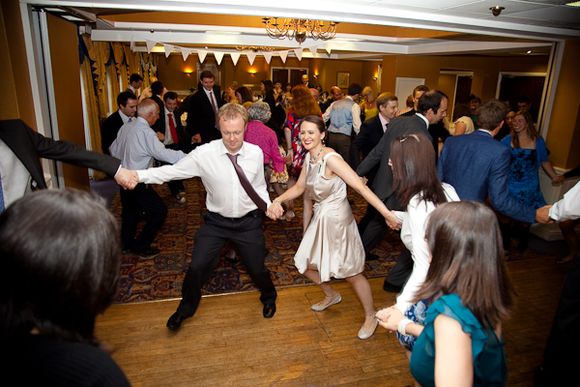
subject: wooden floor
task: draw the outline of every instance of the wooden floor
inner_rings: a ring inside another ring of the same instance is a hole
[[[204,298],[196,315],[185,323],[176,335],[165,329],[165,322],[178,305],[176,300],[147,303],[114,305],[97,322],[97,336],[114,350],[113,356],[134,386],[369,386],[404,386],[412,384],[406,357],[395,337],[379,327],[375,335],[364,342],[355,336],[363,319],[363,312],[348,284],[342,281],[335,284],[343,296],[343,302],[321,313],[310,312],[310,305],[320,300],[321,294],[316,286],[279,289],[278,310],[273,320],[261,317],[261,305],[256,292],[209,297]],[[510,386],[531,386],[534,366],[539,365],[566,269],[556,265],[553,260],[527,259],[508,263],[518,294],[518,308],[505,331]],[[382,290],[382,279],[373,279],[371,283],[377,308],[393,304],[395,295]]]

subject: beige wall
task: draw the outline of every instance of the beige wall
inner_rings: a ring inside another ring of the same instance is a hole
[[[2,15],[2,19],[0,29],[0,48],[3,54],[0,60],[0,76],[7,98],[2,98],[10,101],[3,101],[0,105],[0,119],[16,118],[20,118],[33,128],[36,128],[36,124],[27,61],[20,13],[19,2],[15,1],[0,1]]]
[[[52,62],[54,89],[58,125],[60,139],[70,141],[85,148],[85,140],[81,100],[80,67],[78,53],[78,38],[76,25],[61,18],[48,14],[47,20],[50,51]],[[66,187],[84,189],[90,185],[86,168],[82,168],[63,163],[63,169]]]

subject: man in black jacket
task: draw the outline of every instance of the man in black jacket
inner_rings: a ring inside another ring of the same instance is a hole
[[[200,86],[197,91],[191,98],[189,102],[189,109],[187,119],[187,132],[192,135],[199,135],[201,138],[201,143],[207,143],[215,139],[219,139],[221,135],[219,130],[217,116],[219,108],[224,104],[221,96],[221,92],[219,86],[215,85],[215,77],[212,72],[206,70],[201,73],[200,78]]]
[[[118,110],[106,118],[101,125],[101,142],[102,150],[104,154],[110,155],[109,147],[116,138],[120,127],[131,120],[135,118],[137,105],[137,98],[135,94],[129,91],[125,91],[120,93],[117,97]]]

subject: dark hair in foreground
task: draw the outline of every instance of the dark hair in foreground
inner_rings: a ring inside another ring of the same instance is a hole
[[[117,97],[117,105],[120,106],[126,106],[128,102],[129,99],[137,100],[137,98],[134,93],[133,93],[129,91],[124,91],[120,93],[119,93]]]
[[[430,109],[436,114],[440,107],[442,99],[448,99],[447,95],[443,92],[438,90],[431,90],[424,93],[420,98],[417,105],[417,112],[418,112],[424,115]]]
[[[32,329],[40,334],[60,337],[66,340],[81,341],[95,344],[94,332],[95,318],[111,304],[116,290],[121,255],[117,222],[105,206],[102,199],[85,192],[76,190],[42,190],[27,195],[13,203],[0,217],[0,254],[3,266],[0,272],[0,341],[29,335]]]
[[[502,321],[508,318],[513,305],[514,293],[504,261],[504,253],[501,235],[495,213],[482,203],[469,201],[443,203],[431,213],[426,228],[426,237],[432,257],[426,280],[416,296],[416,300],[427,299],[432,301],[445,294],[457,293],[465,306],[469,308],[483,326],[493,329]]]
[[[431,142],[424,134],[412,134],[407,136],[398,137],[391,143],[390,154],[393,178],[393,188],[402,205],[406,206],[414,195],[420,193],[420,200],[427,202],[432,202],[436,205],[447,201],[440,181],[437,176],[435,161],[435,152]]]

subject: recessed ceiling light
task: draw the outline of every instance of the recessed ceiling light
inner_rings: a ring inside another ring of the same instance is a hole
[[[531,50],[528,50],[527,52],[526,50],[526,54],[530,54],[534,51]]]

